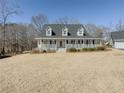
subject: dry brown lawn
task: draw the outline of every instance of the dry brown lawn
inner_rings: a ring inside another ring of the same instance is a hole
[[[124,51],[116,50],[112,50],[114,51],[102,52],[98,52],[78,53],[61,53],[41,54],[27,54],[19,55],[9,58],[0,60],[0,93],[124,93]]]

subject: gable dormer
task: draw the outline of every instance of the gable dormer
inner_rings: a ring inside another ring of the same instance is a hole
[[[65,26],[62,30],[62,36],[68,36],[68,28],[66,27]]]
[[[84,36],[84,28],[82,27],[80,28],[79,28],[77,32],[77,36]]]
[[[46,30],[46,36],[52,36],[52,29],[49,25]]]

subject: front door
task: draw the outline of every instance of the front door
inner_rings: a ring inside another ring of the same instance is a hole
[[[61,40],[60,42],[60,48],[64,47],[63,46],[63,42]]]
[[[62,40],[60,40],[59,43],[59,48],[64,48],[65,46],[65,42]]]

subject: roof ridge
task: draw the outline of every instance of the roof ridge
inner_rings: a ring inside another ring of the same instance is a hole
[[[83,24],[43,24],[46,25],[85,25]]]
[[[114,31],[110,33],[113,33],[124,32],[124,30],[122,31]]]

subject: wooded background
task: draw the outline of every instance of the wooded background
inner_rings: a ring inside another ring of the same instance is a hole
[[[32,16],[31,21],[32,22],[28,24],[22,23],[24,24],[17,23],[13,23],[8,20],[10,19],[8,18],[13,17],[23,14],[23,10],[20,10],[20,6],[14,3],[14,4],[8,0],[0,0],[0,52],[1,54],[10,53],[22,53],[24,51],[29,51],[36,47],[37,46],[35,38],[39,36],[40,36],[40,31],[41,33],[44,24],[46,24],[50,23],[48,20],[47,16],[41,13],[41,14],[36,15]],[[110,39],[110,32],[115,31],[120,31],[124,30],[124,24],[122,20],[120,19],[117,24],[113,26],[113,24],[111,23],[107,26],[98,26],[94,24],[90,23],[84,25],[89,33],[90,34],[95,37],[100,37],[104,38],[105,41],[109,41]],[[80,21],[75,18],[74,18],[63,17],[59,18],[53,22],[51,23],[59,24],[81,24]]]

